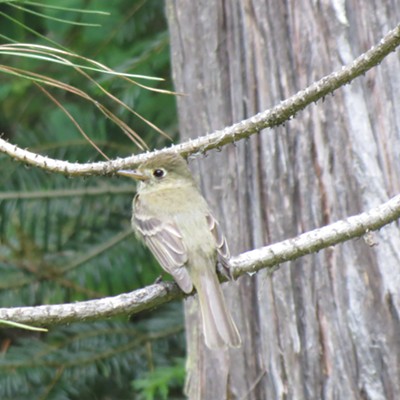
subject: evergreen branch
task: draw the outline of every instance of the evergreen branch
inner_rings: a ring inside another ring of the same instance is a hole
[[[130,226],[129,228],[122,232],[112,237],[104,243],[94,247],[89,251],[80,256],[76,256],[73,261],[61,269],[60,273],[65,274],[70,271],[75,269],[92,259],[96,257],[105,252],[128,237],[133,234],[133,230]]]
[[[164,149],[159,152],[178,152],[185,156],[196,153],[203,153],[209,150],[219,148],[227,144],[235,142],[259,132],[263,129],[268,128],[282,124],[310,104],[322,98],[366,72],[381,62],[389,53],[394,51],[400,44],[400,24],[391,31],[375,46],[360,56],[347,66],[342,68],[339,72],[335,72],[323,78],[274,107],[224,129],[181,144]],[[107,162],[102,162],[79,164],[49,158],[23,149],[0,138],[0,151],[21,162],[53,172],[75,176],[112,174],[121,169],[133,167],[152,157],[152,153],[148,153]]]
[[[247,273],[253,273],[264,268],[276,269],[277,265],[283,262],[294,260],[303,256],[372,232],[400,218],[400,194],[381,205],[368,211],[311,231],[294,238],[244,253],[231,259],[232,269],[232,275],[236,278]],[[96,300],[58,305],[46,305],[30,307],[0,308],[0,319],[21,323],[45,326],[75,322],[102,319],[120,315],[130,315],[151,309],[172,300],[182,298],[184,295],[175,283],[169,282],[162,282],[128,293]]]
[[[28,272],[31,275],[22,278],[10,285],[6,283],[4,286],[0,285],[0,289],[15,289],[30,285],[39,281],[46,280],[56,283],[61,287],[68,289],[72,289],[77,293],[81,293],[87,296],[99,298],[104,294],[90,289],[62,276],[67,271],[55,269],[45,263],[39,266],[35,263],[22,261],[15,264],[19,270]],[[80,266],[79,264],[73,263],[74,267]],[[85,260],[90,259],[89,255]],[[85,257],[81,257],[82,260]]]
[[[47,190],[43,191],[26,191],[4,192],[0,192],[0,201],[5,200],[22,200],[53,199],[68,198],[70,197],[74,198],[78,196],[86,197],[91,196],[96,196],[122,194],[129,194],[132,196],[134,192],[132,185],[122,185],[120,186],[89,187],[84,188],[68,189]]]
[[[11,360],[0,366],[0,371],[4,373],[13,370],[20,368],[33,368],[37,367],[39,358],[41,367],[51,367],[56,369],[63,368],[72,368],[90,364],[108,359],[115,356],[126,353],[135,349],[141,349],[147,343],[157,341],[182,332],[185,328],[179,324],[170,328],[151,332],[144,333],[134,329],[124,329],[94,330],[91,335],[80,334],[64,340],[50,346],[36,354],[36,358]],[[82,352],[79,356],[66,359],[62,358],[51,358],[51,355],[73,346],[73,343],[77,341],[92,339],[102,335],[115,335],[118,334],[123,334],[127,337],[133,337],[128,343],[124,343],[113,347],[99,348],[97,352]]]

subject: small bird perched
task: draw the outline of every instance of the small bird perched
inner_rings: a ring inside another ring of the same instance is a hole
[[[118,171],[119,174],[133,178],[139,181],[136,195],[133,201],[132,225],[138,236],[142,238],[164,270],[173,276],[180,288],[189,295],[195,287],[199,297],[205,343],[210,349],[241,346],[240,336],[226,305],[216,272],[217,260],[224,268],[229,270],[230,253],[225,239],[220,230],[219,224],[213,217],[205,200],[199,191],[185,160],[178,154],[169,153],[159,155],[140,165],[138,169],[130,171]]]

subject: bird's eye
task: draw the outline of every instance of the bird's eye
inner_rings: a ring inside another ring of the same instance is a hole
[[[153,172],[153,176],[157,178],[161,178],[165,175],[165,171],[162,169],[155,169]]]

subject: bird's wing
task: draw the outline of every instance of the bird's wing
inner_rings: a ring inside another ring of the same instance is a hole
[[[185,293],[190,293],[193,289],[192,281],[185,266],[187,259],[187,252],[181,236],[180,232],[175,223],[166,223],[157,218],[144,215],[137,208],[132,220],[136,229],[143,238],[145,242],[163,269],[174,277],[176,282]]]
[[[225,237],[222,232],[221,228],[217,220],[209,213],[206,218],[209,228],[215,240],[217,248],[218,258],[219,263],[221,264],[224,269],[220,271],[229,278],[231,278],[230,268],[231,268],[229,261],[230,257],[230,253],[228,245]]]

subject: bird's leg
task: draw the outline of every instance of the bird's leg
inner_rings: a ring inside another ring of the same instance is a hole
[[[217,268],[216,268],[218,273],[229,280],[233,280],[232,272],[231,267],[227,261],[225,260],[218,260],[217,263]]]

